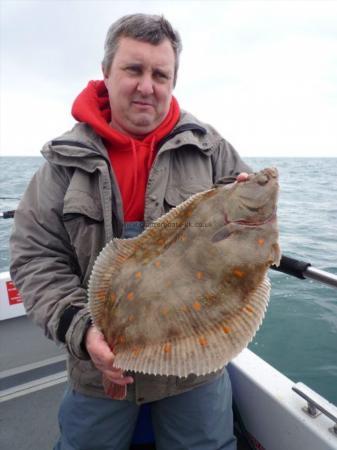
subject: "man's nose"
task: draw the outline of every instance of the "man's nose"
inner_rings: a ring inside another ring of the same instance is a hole
[[[153,82],[152,78],[150,74],[143,74],[143,75],[139,80],[137,89],[141,94],[145,96],[153,94],[154,91],[153,86]]]

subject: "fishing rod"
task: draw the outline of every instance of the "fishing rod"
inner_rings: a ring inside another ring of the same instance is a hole
[[[15,213],[15,210],[8,210],[10,211],[6,211],[0,212],[0,218],[6,219],[11,218],[13,218]]]
[[[327,285],[337,288],[337,275],[333,274],[329,272],[318,269],[312,266],[311,263],[299,260],[283,255],[282,255],[279,267],[274,266],[276,265],[270,266],[273,270],[284,273],[299,279],[305,279],[309,278]],[[14,217],[15,210],[0,212],[0,218],[6,219]]]
[[[329,272],[318,269],[312,266],[311,263],[298,260],[282,255],[279,267],[274,266],[276,265],[271,266],[271,269],[293,276],[300,279],[304,279],[309,278],[314,280],[328,285],[337,288],[337,275],[333,274]]]

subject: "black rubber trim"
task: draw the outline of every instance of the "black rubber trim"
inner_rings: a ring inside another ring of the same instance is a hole
[[[274,266],[270,266],[274,270],[279,271],[298,278],[301,279],[305,279],[304,273],[311,264],[307,262],[301,261],[282,255],[281,262],[280,260],[280,265],[278,267]]]
[[[65,343],[65,337],[67,332],[74,317],[81,309],[80,307],[73,306],[69,306],[69,307],[65,309],[60,319],[60,320],[57,332],[57,337],[60,342]]]
[[[83,352],[86,353],[87,357],[90,358],[90,356],[87,350],[86,345],[86,336],[87,332],[92,325],[92,321],[90,317],[86,322],[83,334],[83,338],[82,341],[80,345]]]

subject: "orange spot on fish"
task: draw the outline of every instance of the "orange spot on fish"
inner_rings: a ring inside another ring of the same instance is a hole
[[[196,273],[196,277],[198,280],[202,280],[204,277],[204,272],[199,271],[197,272]]]
[[[139,280],[140,279],[142,278],[142,272],[139,271],[135,273],[135,278]]]
[[[111,303],[115,302],[115,301],[117,297],[115,293],[110,293],[109,299]]]
[[[98,300],[105,300],[106,298],[106,291],[104,290],[97,292],[95,296]]]
[[[157,244],[162,245],[166,244],[165,243],[165,239],[158,239],[157,242]]]
[[[181,241],[186,241],[187,239],[188,238],[184,235],[181,235],[180,238]]]
[[[161,310],[162,315],[167,316],[169,312],[169,308],[166,306],[164,306]]]
[[[124,255],[119,255],[117,258],[117,259],[116,263],[117,262],[120,264],[124,263],[128,258],[128,256]]]
[[[265,240],[261,238],[262,239],[258,239],[258,244],[261,246],[263,246],[265,242]]]
[[[250,314],[254,313],[254,311],[255,311],[253,307],[249,305],[246,305],[243,309]]]
[[[204,336],[200,336],[202,337],[199,337],[199,344],[202,346],[206,346],[208,345],[208,341],[207,340]]]
[[[137,357],[140,353],[141,352],[141,348],[139,347],[134,347],[132,351],[132,355],[133,357]]]
[[[222,329],[225,334],[229,334],[231,331],[230,327],[226,326],[223,326]]]
[[[234,269],[232,273],[238,278],[242,278],[245,277],[245,272],[244,272],[239,269]]]
[[[155,266],[158,268],[160,268],[161,264],[161,261],[157,260],[156,262],[155,260]]]
[[[132,315],[131,314],[128,318],[128,321],[131,322],[134,320],[134,316]]]
[[[194,302],[193,307],[196,311],[200,311],[202,307],[202,306],[199,302],[195,301],[197,302]]]
[[[127,300],[132,301],[134,300],[134,293],[132,292],[128,292],[127,296]]]
[[[166,353],[170,353],[172,350],[172,344],[170,343],[166,343],[163,348],[163,351]]]

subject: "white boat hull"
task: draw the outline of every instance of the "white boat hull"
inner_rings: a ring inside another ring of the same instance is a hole
[[[337,435],[333,433],[333,422],[322,414],[314,418],[310,417],[303,409],[307,402],[291,390],[294,384],[291,380],[246,348],[242,353],[230,363],[228,368],[230,373],[233,389],[233,395],[246,429],[260,445],[256,447],[269,450],[337,450]]]

